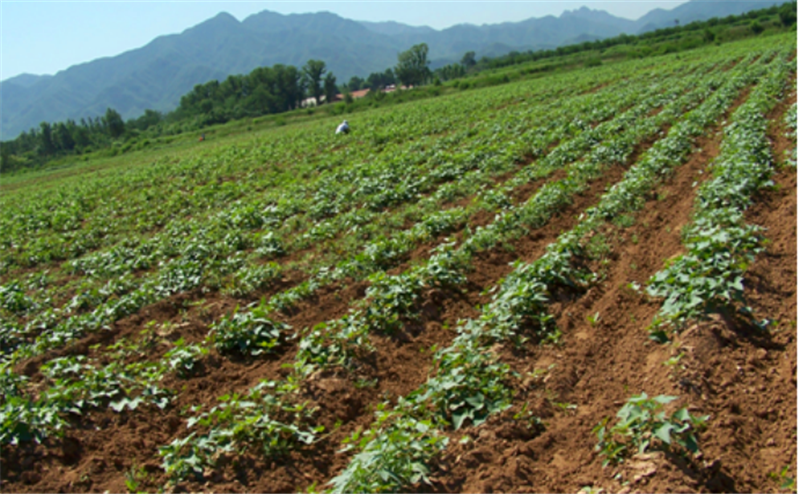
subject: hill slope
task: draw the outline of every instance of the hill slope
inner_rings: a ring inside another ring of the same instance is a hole
[[[430,57],[439,65],[458,61],[466,51],[476,51],[479,55],[499,55],[505,51],[550,48],[579,39],[596,39],[670,25],[678,18],[683,22],[765,7],[778,2],[774,0],[755,2],[706,2],[695,0],[670,11],[654,11],[635,22],[616,17],[605,12],[586,8],[565,12],[559,17],[550,16],[494,25],[459,25],[439,31],[430,28],[405,26],[398,23],[375,23],[351,21],[330,13],[283,15],[267,11],[252,15],[241,22],[224,12],[180,34],[159,37],[139,49],[71,67],[51,77],[31,77],[0,82],[0,98],[3,104],[0,126],[4,139],[10,139],[44,121],[52,122],[102,115],[108,106],[117,109],[125,119],[137,117],[147,108],[163,111],[175,109],[181,96],[197,84],[249,72],[256,67],[281,63],[302,66],[309,59],[322,59],[342,83],[354,75],[362,76],[394,66],[397,53],[424,41],[430,45]]]

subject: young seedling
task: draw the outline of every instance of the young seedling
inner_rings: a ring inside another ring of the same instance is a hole
[[[700,450],[694,433],[703,428],[708,416],[695,417],[690,414],[686,408],[682,408],[668,416],[664,409],[666,404],[674,401],[677,397],[660,395],[650,399],[645,392],[629,399],[617,414],[618,421],[612,428],[605,429],[611,418],[604,418],[593,430],[599,439],[595,449],[603,458],[603,466],[613,463],[621,463],[635,452],[641,454],[655,447],[662,449],[674,448],[696,454]]]
[[[144,466],[139,466],[135,460],[134,461],[130,468],[125,473],[125,484],[129,493],[136,493],[145,492],[141,490],[143,482],[147,480],[148,475]]]

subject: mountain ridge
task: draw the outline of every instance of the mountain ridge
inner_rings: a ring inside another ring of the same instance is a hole
[[[140,116],[147,108],[165,112],[174,109],[182,96],[195,86],[213,79],[221,80],[230,75],[247,73],[257,67],[281,63],[300,67],[309,59],[322,59],[341,84],[354,75],[363,77],[395,65],[397,53],[423,41],[430,46],[430,59],[438,65],[458,61],[466,51],[475,51],[479,57],[486,54],[497,55],[498,46],[519,50],[552,48],[577,39],[597,39],[659,27],[709,18],[715,11],[720,16],[731,15],[733,9],[763,8],[783,2],[776,0],[724,3],[693,0],[668,11],[658,8],[634,21],[586,7],[565,11],[560,15],[478,26],[471,24],[459,24],[440,30],[424,26],[410,26],[392,21],[380,22],[356,21],[327,12],[282,15],[265,9],[240,21],[225,11],[179,33],[159,36],[140,48],[74,65],[51,76],[20,75],[0,82],[0,100],[3,106],[0,128],[4,141],[43,122],[101,116],[108,107],[116,109],[125,119]]]

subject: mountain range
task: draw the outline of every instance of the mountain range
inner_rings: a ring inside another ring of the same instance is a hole
[[[466,51],[475,51],[478,57],[499,55],[512,51],[547,49],[580,41],[610,37],[624,33],[634,34],[682,23],[737,14],[778,4],[783,0],[733,1],[727,2],[692,0],[671,10],[656,9],[636,20],[620,18],[603,11],[582,7],[562,14],[490,25],[459,24],[443,30],[405,25],[397,22],[370,22],[349,20],[328,12],[284,15],[268,11],[252,15],[241,21],[224,12],[179,34],[160,36],[144,46],[121,54],[73,66],[54,75],[39,76],[24,74],[0,82],[0,130],[5,141],[45,121],[53,122],[102,115],[109,106],[127,118],[139,117],[147,108],[165,112],[174,109],[182,96],[198,84],[236,74],[248,73],[256,67],[281,63],[300,67],[310,59],[323,60],[341,83],[395,66],[398,53],[417,43],[428,43],[433,68],[459,60]]]

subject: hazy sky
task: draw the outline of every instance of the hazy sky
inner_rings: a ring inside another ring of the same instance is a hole
[[[306,2],[290,1],[274,2],[252,1],[247,2],[187,1],[183,0],[163,1],[134,0],[124,1],[72,1],[0,0],[0,81],[24,73],[53,74],[72,65],[114,55],[143,46],[159,35],[179,33],[223,11],[230,13],[240,21],[253,13],[269,10],[285,14],[326,11],[354,20],[379,21],[391,20],[412,25],[426,25],[439,29],[462,23],[489,24],[553,15],[585,5],[594,9],[605,10],[617,16],[635,19],[655,8],[672,9],[685,1],[639,0],[592,1],[434,1],[366,1]]]

